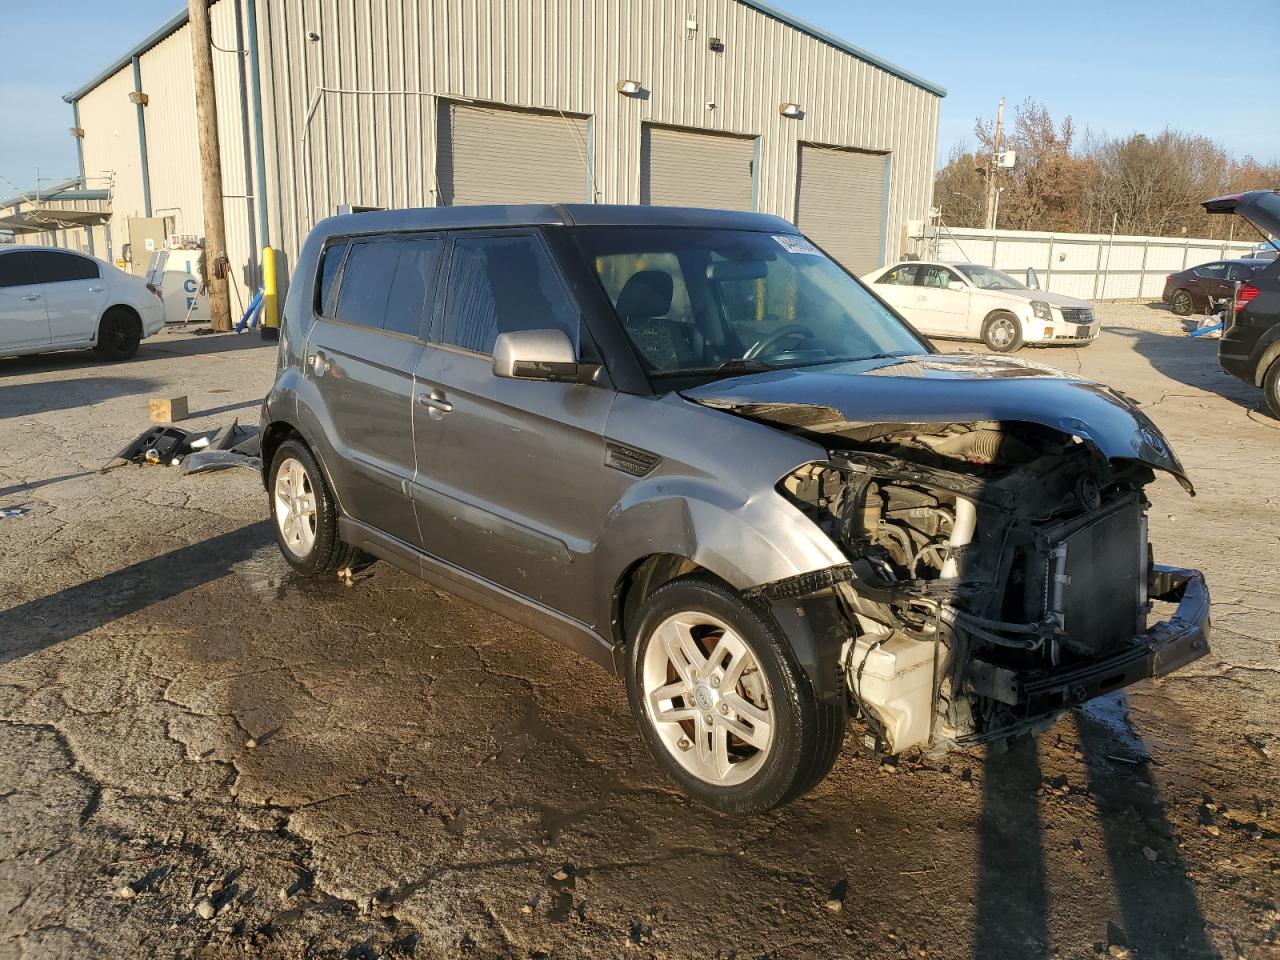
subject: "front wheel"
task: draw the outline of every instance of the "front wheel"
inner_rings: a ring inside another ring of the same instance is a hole
[[[1023,344],[1023,339],[1020,322],[1013,314],[1000,312],[990,315],[983,324],[982,337],[984,343],[990,350],[1000,353],[1010,353],[1019,349]]]
[[[767,612],[744,602],[733,590],[712,578],[694,575],[674,580],[655,591],[639,608],[635,635],[630,639],[627,680],[631,708],[649,750],[662,768],[693,798],[724,813],[760,814],[801,796],[827,776],[842,743],[847,717],[843,699],[820,702],[791,654],[789,643]]]
[[[137,316],[125,308],[115,307],[108,310],[101,319],[94,349],[99,355],[108,359],[118,361],[130,359],[137,353],[142,335],[141,324]]]
[[[269,483],[270,507],[278,545],[285,558],[295,570],[307,577],[325,577],[351,564],[357,555],[355,549],[342,542],[338,537],[336,504],[325,482],[318,463],[309,449],[297,439],[281,443],[273,458]]]
[[[1276,359],[1270,366],[1264,375],[1262,384],[1266,406],[1273,417],[1280,420],[1280,359]]]

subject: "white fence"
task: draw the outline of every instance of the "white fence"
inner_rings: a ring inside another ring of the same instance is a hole
[[[1098,234],[1073,234],[939,227],[936,239],[928,241],[931,255],[940,260],[970,262],[994,267],[1022,279],[1028,267],[1035,267],[1043,289],[1083,299],[1159,299],[1167,275],[1207,261],[1249,256],[1255,247],[1253,242]]]

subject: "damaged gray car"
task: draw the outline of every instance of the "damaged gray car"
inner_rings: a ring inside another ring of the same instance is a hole
[[[885,755],[998,741],[1047,729],[1065,710],[1128,684],[1172,671],[1208,652],[1208,592],[1198,571],[1156,563],[1147,535],[1147,488],[1159,470],[1193,491],[1181,465],[1153,423],[1113,389],[1021,360],[939,352],[870,291],[783,220],[763,215],[661,208],[564,205],[355,213],[318,224],[301,251],[284,309],[277,379],[262,412],[263,477],[282,554],[301,574],[330,577],[370,554],[556,639],[623,676],[642,736],[657,761],[690,796],[725,812],[758,813],[802,796],[830,771],[852,721],[864,748]]]

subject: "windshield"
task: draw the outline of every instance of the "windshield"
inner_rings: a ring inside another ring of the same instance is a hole
[[[998,290],[1022,290],[1027,289],[1025,284],[1002,272],[980,265],[959,265],[958,269],[966,275],[974,285],[981,289]]]
[[[854,279],[802,237],[748,231],[687,228],[585,227],[575,229],[577,242],[594,269],[624,329],[651,378],[707,377],[767,369],[928,352],[930,348]]]

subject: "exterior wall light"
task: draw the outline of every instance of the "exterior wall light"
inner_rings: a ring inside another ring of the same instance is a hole
[[[631,80],[619,80],[616,85],[615,88],[618,93],[628,96],[635,96],[639,94],[643,91],[643,87],[639,81]]]
[[[780,114],[785,117],[792,118],[799,118],[803,117],[803,111],[799,104],[793,103],[786,102],[779,104],[778,110]]]
[[[145,106],[149,103],[149,98],[147,94],[140,91],[133,91],[128,94],[129,100],[136,105]]]

